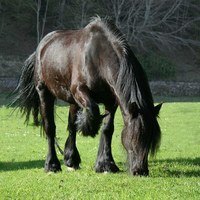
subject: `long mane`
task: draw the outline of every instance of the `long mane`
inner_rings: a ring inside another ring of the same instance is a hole
[[[103,29],[105,34],[113,47],[120,61],[120,67],[116,83],[116,87],[120,93],[123,97],[126,104],[136,102],[139,108],[143,108],[144,109],[148,107],[153,107],[153,100],[148,82],[146,75],[140,64],[131,49],[126,40],[124,36],[117,27],[110,19],[106,18],[94,17],[88,26],[97,25]]]
[[[135,56],[129,46],[126,47],[127,51],[127,52],[123,59],[122,59],[117,81],[116,85],[118,89],[123,97],[126,104],[130,104],[134,102],[136,102],[137,106],[142,110],[153,109],[153,100],[152,96],[148,82],[146,75],[140,64]]]
[[[156,117],[154,114],[154,106],[153,99],[146,74],[143,69],[141,65],[135,56],[124,36],[112,21],[108,19],[102,19],[99,17],[95,17],[88,26],[97,25],[101,27],[110,42],[120,61],[120,65],[115,85],[118,95],[120,99],[125,105],[127,108],[131,103],[135,102],[140,110],[148,117],[147,123],[153,123],[153,132],[147,136],[146,143],[144,140],[145,145],[148,150],[150,149],[153,155],[159,147],[161,134],[159,126],[157,122]],[[135,137],[140,137],[136,135]]]

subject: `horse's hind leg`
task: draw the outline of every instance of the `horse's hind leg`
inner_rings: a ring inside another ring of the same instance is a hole
[[[65,144],[64,155],[64,161],[65,165],[71,168],[78,169],[81,161],[79,153],[76,146],[76,131],[77,127],[75,122],[76,122],[77,117],[77,113],[79,109],[80,109],[78,105],[75,105],[71,104],[70,106],[68,120],[68,127],[69,135]]]
[[[54,120],[54,100],[55,100],[53,96],[43,84],[39,84],[41,85],[38,85],[37,89],[40,99],[40,104],[41,114],[43,122],[43,126],[47,137],[48,143],[48,152],[45,164],[45,170],[47,171],[51,171],[56,172],[61,170],[61,168],[59,160],[58,160],[55,148],[55,134],[56,128]]]
[[[114,161],[112,154],[111,145],[112,137],[114,130],[114,117],[117,107],[117,105],[110,107],[106,107],[106,111],[108,114],[104,119],[104,123],[100,140],[99,148],[96,163],[95,168],[96,172],[118,172],[119,170]]]

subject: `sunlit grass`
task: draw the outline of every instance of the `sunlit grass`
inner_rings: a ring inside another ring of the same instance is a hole
[[[95,139],[91,138],[85,138],[79,135],[77,138],[77,145],[82,158],[81,169],[77,171],[68,172],[62,161],[62,155],[58,154],[62,164],[62,172],[54,174],[50,173],[45,173],[43,169],[44,161],[46,156],[47,146],[45,138],[41,136],[40,129],[32,126],[27,126],[23,124],[24,119],[15,113],[10,116],[11,110],[4,107],[0,107],[0,115],[1,119],[0,130],[0,199],[102,199],[195,199],[199,199],[200,195],[200,114],[200,103],[165,103],[161,111],[159,121],[162,131],[162,140],[161,147],[155,159],[150,158],[150,177],[131,177],[126,171],[126,155],[121,144],[121,132],[123,123],[119,109],[117,112],[115,122],[115,132],[113,138],[113,153],[115,160],[121,171],[120,173],[114,174],[96,174],[93,169],[98,148],[99,134]],[[57,107],[56,112],[57,135],[61,146],[64,146],[67,134],[67,107]]]

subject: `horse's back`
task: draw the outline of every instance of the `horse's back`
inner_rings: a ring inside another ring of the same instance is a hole
[[[73,44],[77,43],[76,41],[78,37],[77,35],[78,35],[77,31],[67,31],[62,30],[64,31],[55,31],[47,35],[40,43],[37,50],[37,54],[38,58],[43,66],[40,66],[47,68],[49,64],[53,65],[53,67],[58,68],[67,67],[63,65],[67,62],[72,61],[69,58],[77,49],[75,45]],[[49,61],[49,63],[44,62]]]
[[[56,31],[49,34],[42,40],[38,47],[37,52],[38,61],[37,70],[38,80],[44,82],[51,92],[57,97],[67,101],[72,98],[71,89],[74,85],[84,85],[90,89],[88,90],[95,90],[95,96],[99,96],[96,94],[103,91],[102,85],[105,89],[105,93],[110,93],[110,90],[108,82],[112,82],[114,73],[110,71],[115,70],[115,66],[119,67],[118,59],[115,51],[103,29],[99,26],[94,25],[92,26],[88,26],[80,30],[66,31]],[[113,68],[107,69],[112,66]]]

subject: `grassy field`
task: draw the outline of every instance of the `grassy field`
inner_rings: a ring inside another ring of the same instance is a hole
[[[45,173],[43,169],[44,161],[46,156],[47,146],[45,138],[40,136],[40,129],[32,126],[27,126],[23,124],[24,119],[15,113],[11,115],[12,109],[8,109],[3,106],[0,107],[0,145],[0,199],[85,199],[146,199],[200,199],[200,103],[194,102],[178,102],[174,103],[165,103],[161,111],[159,121],[162,131],[162,140],[161,147],[156,157],[150,159],[150,177],[131,177],[126,170],[126,156],[120,141],[120,134],[123,125],[119,109],[116,115],[115,126],[115,133],[113,139],[113,152],[116,163],[120,168],[122,172],[115,174],[96,174],[93,169],[98,147],[99,135],[95,139],[89,138],[84,138],[78,134],[77,141],[77,145],[82,158],[81,169],[77,171],[68,172],[62,161],[62,157],[59,153],[59,158],[62,163],[62,172],[56,174],[50,173]],[[67,133],[66,129],[67,125],[67,108],[59,106],[56,109],[57,130],[60,146],[64,145]]]

